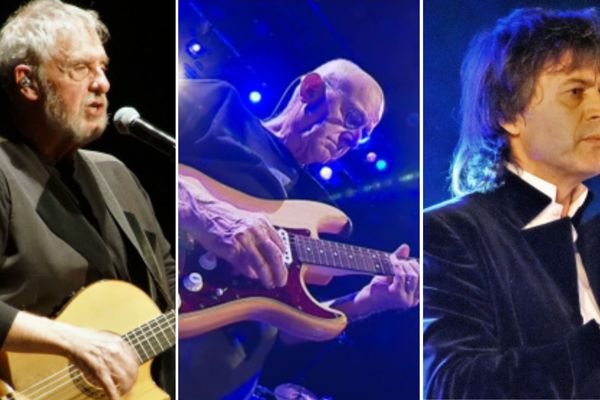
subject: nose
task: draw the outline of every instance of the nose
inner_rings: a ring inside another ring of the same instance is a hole
[[[342,133],[339,139],[339,140],[341,144],[349,149],[353,149],[357,147],[359,143],[360,137],[360,129],[355,129],[351,130],[347,130]]]
[[[354,149],[359,145],[360,135],[356,129],[354,130],[345,130],[341,132],[338,138],[337,143],[338,150],[343,154],[350,150]]]
[[[94,71],[93,78],[90,84],[90,88],[93,92],[101,94],[107,93],[110,89],[110,83],[106,75],[105,69],[101,66],[97,66]]]

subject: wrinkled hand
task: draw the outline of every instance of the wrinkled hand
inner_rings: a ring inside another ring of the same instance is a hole
[[[190,234],[196,240],[202,244],[206,250],[229,262],[237,272],[251,279],[258,279],[266,288],[283,287],[287,281],[288,272],[283,260],[284,244],[274,228],[264,215],[240,209],[213,197],[197,182],[181,179],[179,183],[179,226]]]
[[[110,400],[118,400],[121,394],[127,393],[133,386],[136,380],[139,366],[139,359],[132,347],[125,342],[121,337],[113,333],[105,332],[65,325],[62,336],[69,342],[69,346],[65,349],[67,356],[73,364],[83,372],[85,376],[91,383],[100,387],[104,390]]]
[[[391,256],[392,263],[395,268],[395,276],[377,276],[357,294],[357,299],[364,302],[368,305],[369,313],[377,312],[394,309],[398,309],[403,310],[418,305],[419,301],[419,288],[420,268],[417,260],[405,260],[409,255],[410,250],[408,245],[402,244]]]
[[[285,250],[284,243],[266,217],[260,214],[248,212],[237,209],[221,221],[225,229],[215,233],[213,244],[209,250],[231,263],[237,271],[243,275],[252,279],[259,279],[262,284],[268,288],[280,287],[285,285],[288,273],[283,261],[283,254]]]

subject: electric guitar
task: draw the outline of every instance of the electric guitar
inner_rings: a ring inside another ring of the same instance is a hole
[[[152,358],[173,346],[176,339],[175,330],[176,316],[173,310],[162,315],[154,303],[143,291],[128,283],[121,281],[106,280],[97,282],[82,290],[69,302],[56,319],[77,326],[110,331],[121,334],[123,339],[132,346],[143,364],[139,368],[137,380],[131,391],[120,398],[126,400],[168,400],[169,396],[153,382],[150,372]],[[6,352],[0,354],[0,374],[10,385],[0,381],[0,400],[53,400],[102,399],[106,398],[102,389],[89,383],[80,371],[64,357],[54,355]]]
[[[338,335],[347,325],[347,317],[339,311],[322,305],[312,297],[305,284],[327,284],[335,275],[361,274],[394,276],[394,270],[389,253],[365,248],[318,239],[318,233],[340,233],[350,226],[349,218],[339,210],[331,206],[315,202],[294,200],[275,201],[255,198],[226,186],[190,167],[179,165],[179,178],[192,185],[197,181],[218,199],[234,205],[238,208],[264,214],[276,228],[286,247],[284,259],[288,272],[288,282],[283,288],[267,289],[257,280],[249,279],[234,273],[232,266],[208,253],[180,231],[180,283],[179,334],[181,338],[192,337],[236,322],[251,320],[267,323],[297,337],[310,340],[328,340]]]

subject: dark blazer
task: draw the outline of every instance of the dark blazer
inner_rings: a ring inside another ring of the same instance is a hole
[[[257,197],[268,199],[307,199],[331,203],[329,196],[322,186],[306,171],[302,168],[281,141],[263,127],[261,120],[252,114],[244,105],[236,89],[226,82],[218,80],[203,79],[201,80],[187,80],[180,84],[179,101],[179,121],[178,144],[179,162],[195,168],[229,186]],[[283,185],[277,175],[284,176],[290,183]]]
[[[97,228],[93,227],[81,212],[76,199],[61,180],[57,170],[24,144],[5,140],[0,145],[0,345],[18,310],[26,310],[44,315],[52,314],[73,293],[89,282],[103,278],[116,278],[136,281],[136,276],[156,302],[166,307],[172,305],[175,269],[169,246],[160,228],[147,195],[131,172],[119,161],[111,156],[97,152],[79,151],[74,156],[75,177],[94,214]],[[118,266],[127,265],[125,269]]]
[[[425,398],[600,398],[600,330],[595,320],[583,325],[579,307],[576,267],[571,232],[571,221],[567,218],[527,230],[522,229],[551,202],[549,198],[514,175],[509,174],[504,185],[492,192],[471,194],[426,210],[424,221],[424,380]],[[600,218],[595,218],[581,226],[581,211],[572,219],[579,236],[577,243],[596,300],[600,301]]]

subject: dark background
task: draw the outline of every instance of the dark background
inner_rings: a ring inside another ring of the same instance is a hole
[[[450,197],[448,174],[452,154],[459,134],[460,66],[471,38],[482,30],[491,28],[499,17],[507,16],[513,8],[526,7],[539,7],[559,9],[581,9],[600,5],[599,1],[587,0],[554,0],[538,1],[506,0],[502,1],[478,0],[447,1],[443,0],[425,0],[424,5],[424,45],[424,64],[423,68],[424,80],[423,99],[424,103],[423,172],[424,197],[423,202],[425,208]],[[596,178],[586,183],[596,193],[600,192],[600,179]],[[598,198],[588,210],[590,214],[600,209]]]
[[[417,0],[323,0],[271,1],[263,0],[179,0],[179,78],[224,78],[238,88],[244,100],[252,89],[261,91],[263,99],[259,104],[246,104],[260,118],[268,117],[291,81],[326,61],[340,57],[352,60],[372,75],[381,85],[386,97],[386,111],[371,140],[341,160],[330,164],[335,177],[324,184],[342,209],[352,218],[355,229],[349,242],[392,252],[402,242],[408,243],[418,257],[419,235],[419,8]],[[304,385],[319,396],[331,396],[336,399],[401,399],[418,398],[419,366],[419,315],[416,309],[404,313],[390,312],[363,320],[348,328],[341,339],[322,344],[307,343],[302,345],[277,349],[270,357],[261,383],[271,389],[285,381]],[[366,282],[364,278],[343,278],[318,293],[324,297],[330,297],[356,289]],[[387,170],[379,171],[364,158],[371,150],[388,162]],[[195,53],[188,51],[191,44],[200,44],[202,51]],[[310,169],[317,175],[321,165]]]
[[[103,1],[81,0],[68,2],[75,5],[96,10],[110,31],[111,37],[106,47],[110,62],[108,76],[111,86],[108,97],[110,103],[108,112],[113,115],[121,106],[130,106],[136,108],[143,118],[172,135],[175,135],[175,66],[176,62],[175,39],[175,19],[176,7],[175,2],[153,1]],[[133,138],[120,135],[110,124],[103,136],[86,148],[108,152],[118,157],[135,173],[150,196],[160,223],[169,242],[174,244],[175,230],[175,163],[151,148]],[[0,19],[2,23],[25,1],[4,0],[0,1]]]

